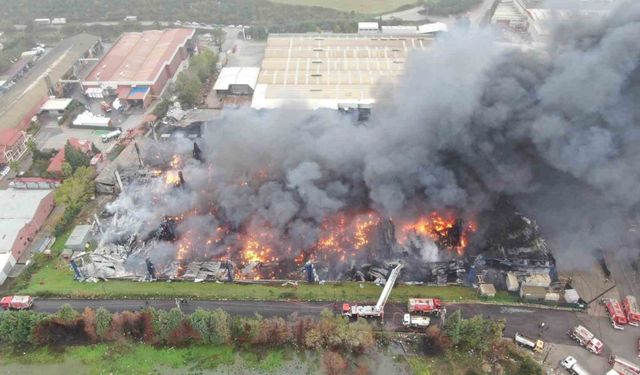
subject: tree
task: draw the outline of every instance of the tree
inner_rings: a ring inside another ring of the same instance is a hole
[[[92,180],[93,172],[91,168],[87,167],[79,167],[75,172],[71,178],[67,178],[56,192],[56,203],[64,205],[69,210],[76,210],[80,208],[89,201],[95,190],[94,184]]]
[[[162,342],[167,342],[170,336],[171,332],[179,328],[183,322],[184,316],[179,308],[174,308],[168,311],[164,310],[159,310],[156,314],[152,315],[153,323],[153,327],[155,336]]]
[[[89,166],[90,160],[88,156],[85,153],[71,145],[68,141],[64,146],[65,154],[65,162],[69,164],[74,172],[80,167],[85,166],[83,167]]]
[[[520,375],[540,375],[542,374],[542,370],[539,365],[532,360],[532,359],[527,356],[525,356],[520,363],[520,365],[517,373]]]
[[[221,47],[224,43],[226,36],[226,32],[221,28],[215,28],[212,32],[213,41],[215,45]]]
[[[178,98],[181,104],[185,108],[193,107],[200,102],[202,89],[202,84],[197,75],[190,71],[180,72],[176,81],[176,89],[178,93]]]
[[[189,65],[190,65],[189,70],[196,74],[196,75],[201,82],[205,81],[211,76],[215,73],[215,68],[217,60],[217,57],[212,51],[207,49],[203,49],[199,54],[193,56],[190,60]]]
[[[31,345],[35,343],[33,334],[38,323],[44,319],[46,315],[30,311],[6,311],[1,313],[0,314],[0,341],[15,348],[18,348]]]
[[[57,313],[56,315],[65,322],[68,323],[74,320],[78,317],[79,313],[75,310],[68,304],[64,304],[61,308]]]
[[[162,101],[157,104],[153,111],[153,114],[159,119],[160,119],[166,116],[166,114],[172,103],[171,101],[163,97]]]
[[[96,310],[95,315],[95,326],[96,334],[98,338],[104,340],[107,334],[111,328],[112,318],[112,314],[103,307],[101,307]]]
[[[323,356],[323,362],[329,375],[335,375],[344,374],[347,368],[347,363],[343,356],[339,353],[332,351],[328,351]]]
[[[73,168],[70,163],[66,162],[65,162],[61,164],[62,175],[64,178],[68,178],[72,176],[73,174]]]
[[[231,318],[229,314],[221,309],[217,309],[212,311],[208,311],[198,308],[194,313],[190,315],[189,321],[193,329],[197,331],[201,337],[204,343],[218,345],[229,343],[231,338]]]

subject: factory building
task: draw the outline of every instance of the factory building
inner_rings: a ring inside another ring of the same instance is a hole
[[[9,189],[0,191],[0,200],[2,207],[0,211],[0,284],[4,283],[11,270],[20,259],[27,248],[34,240],[37,233],[54,207],[54,194],[52,190],[20,190]]]
[[[5,129],[0,131],[0,163],[5,164],[19,160],[28,150],[27,143],[31,136],[26,133],[27,132],[16,129]]]
[[[193,38],[195,33],[195,29],[168,29],[166,30],[152,30],[141,32],[131,32],[123,33],[120,37],[82,82],[82,86],[85,92],[94,96],[97,91],[106,96],[115,95],[122,101],[131,106],[140,106],[145,107],[155,98],[159,97],[166,85],[187,62],[188,58],[193,51],[194,47]]]
[[[430,36],[417,35],[304,34],[270,34],[252,100],[252,107],[258,109],[279,107],[285,105],[296,105],[300,107],[313,109],[324,108],[337,109],[371,107],[379,93],[377,89],[382,85],[393,85],[403,73],[406,60],[411,51],[426,49],[433,40]]]

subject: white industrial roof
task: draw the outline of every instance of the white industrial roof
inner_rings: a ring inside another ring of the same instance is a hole
[[[337,109],[341,106],[355,107],[359,105],[370,105],[375,102],[380,87],[394,84],[403,73],[407,55],[413,51],[426,49],[432,38],[416,34],[411,36],[393,36],[377,34],[366,35],[346,34],[270,34],[268,40],[252,102],[252,108],[274,108],[289,104],[310,109],[325,108]]]
[[[68,98],[63,98],[59,99],[55,98],[50,98],[42,105],[41,110],[42,111],[50,111],[54,110],[61,111],[65,110],[67,107],[72,101],[72,99]]]
[[[0,204],[2,207],[0,210],[0,254],[10,252],[18,232],[29,222],[30,222],[36,213],[40,202],[53,190],[20,190],[9,189],[5,190],[0,190]]]
[[[379,25],[377,22],[359,22],[358,25],[358,29],[378,29]]]
[[[421,25],[418,26],[418,33],[422,33],[420,34],[427,33],[442,32],[446,32],[448,31],[448,27],[445,23],[439,22],[435,22],[437,23],[432,23]]]
[[[416,26],[400,25],[396,25],[392,26],[382,26],[380,31],[384,34],[416,34],[418,30]]]
[[[108,127],[110,123],[111,119],[107,117],[94,115],[91,111],[85,111],[77,116],[75,120],[73,121],[73,125],[79,126],[86,125],[92,125]]]
[[[260,71],[260,67],[224,67],[221,71],[214,85],[214,90],[228,90],[230,85],[247,85],[255,90]]]

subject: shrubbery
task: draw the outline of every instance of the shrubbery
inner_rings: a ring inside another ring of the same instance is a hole
[[[127,311],[112,314],[102,307],[95,311],[87,307],[81,314],[65,304],[58,313],[49,315],[30,311],[8,311],[0,313],[0,342],[16,349],[29,346],[44,345],[91,344],[99,342],[125,341],[158,345],[183,346],[198,343],[220,345],[235,343],[244,347],[279,347],[287,345],[301,349],[326,350],[343,353],[362,353],[374,346],[375,339],[372,327],[364,320],[352,324],[328,311],[324,311],[320,319],[293,315],[288,319],[277,317],[264,318],[260,316],[232,318],[228,313],[220,309],[214,310],[197,309],[192,315],[185,315],[177,308],[168,311],[151,308],[135,312]]]

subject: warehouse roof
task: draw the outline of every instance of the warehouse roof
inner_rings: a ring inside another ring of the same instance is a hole
[[[260,70],[260,67],[224,67],[220,72],[214,86],[214,90],[228,90],[230,85],[247,85],[255,90],[255,88]]]
[[[125,32],[121,36],[90,73],[86,77],[85,82],[98,82],[102,81],[117,82],[150,82],[154,81],[162,69],[172,58],[177,52],[179,47],[184,46],[188,40],[193,37],[196,29],[169,29],[165,30],[152,30],[141,32]]]
[[[20,124],[24,117],[30,114],[35,108],[36,112],[49,93],[44,77],[48,75],[53,83],[57,82],[73,65],[88,50],[98,42],[98,37],[84,33],[63,40],[54,48],[37,61],[33,67],[26,73],[24,77],[0,97],[0,128],[13,128]]]
[[[72,101],[72,99],[68,98],[50,98],[42,105],[41,110],[42,111],[61,111],[65,110]]]
[[[71,233],[68,238],[65,244],[66,247],[80,247],[84,246],[84,242],[87,238],[87,236],[91,230],[91,225],[77,225]]]
[[[0,190],[0,201],[3,207],[0,211],[0,253],[10,252],[13,244],[17,235],[22,228],[34,218],[41,201],[53,190],[20,190],[9,189],[5,190]]]
[[[372,104],[375,100],[375,90],[380,84],[396,82],[398,76],[403,74],[405,60],[411,51],[426,48],[432,39],[424,36],[400,36],[341,34],[337,35],[317,34],[270,34],[252,102],[253,108],[273,108],[288,103],[302,104],[313,109],[323,107],[337,109],[341,103],[362,104]]]

